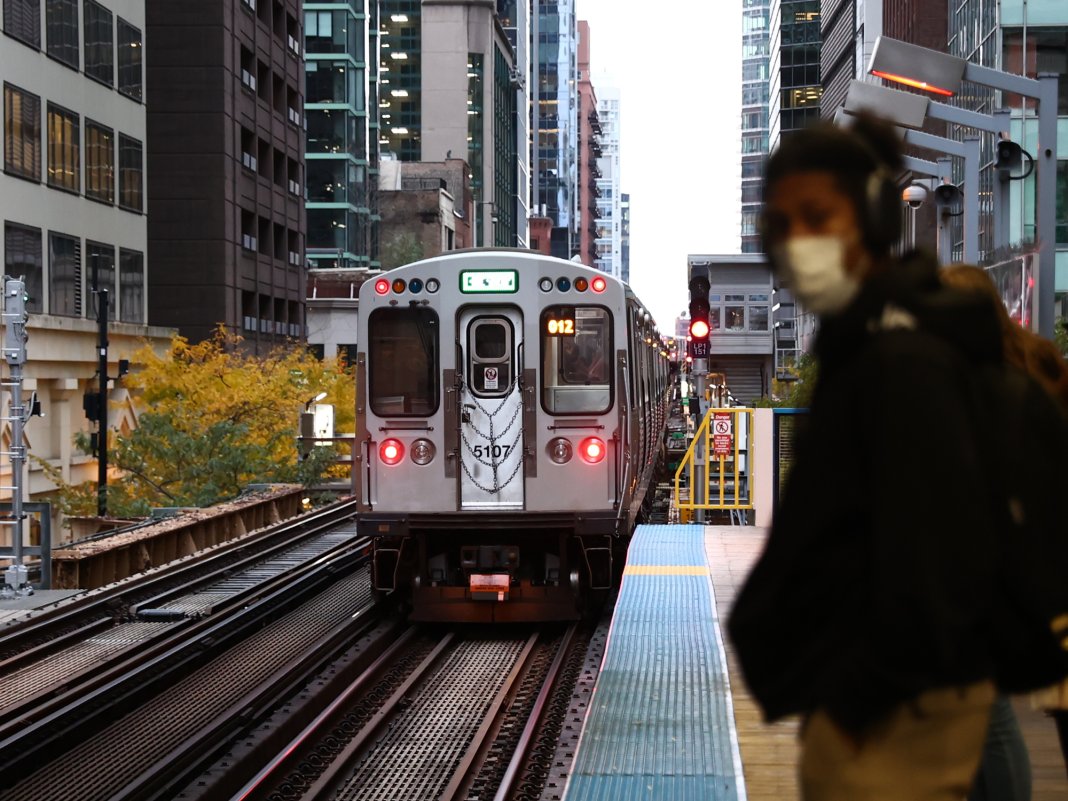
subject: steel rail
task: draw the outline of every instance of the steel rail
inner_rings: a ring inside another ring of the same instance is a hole
[[[524,729],[521,734],[515,750],[494,797],[494,801],[506,801],[512,794],[516,780],[528,758],[530,749],[536,738],[543,721],[544,714],[557,684],[560,674],[579,626],[575,624],[568,628],[563,637],[557,652],[547,674]]]

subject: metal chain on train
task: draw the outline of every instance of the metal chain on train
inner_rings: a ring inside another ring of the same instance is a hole
[[[499,432],[494,432],[494,419],[504,408],[516,387],[516,382],[512,381],[505,396],[492,412],[485,407],[473,393],[467,393],[474,406],[485,415],[489,424],[488,436],[472,423],[471,427],[476,434],[489,443],[488,449],[489,461],[484,460],[476,454],[462,427],[461,434],[463,441],[471,455],[480,463],[492,469],[493,481],[492,487],[486,486],[476,479],[463,458],[459,460],[465,473],[474,486],[483,491],[492,494],[497,494],[511,483],[517,474],[523,463],[522,455],[517,460],[516,465],[512,472],[502,484],[499,479],[499,463],[493,449],[500,447],[496,444],[514,425],[522,408],[522,397],[520,393],[512,416],[507,425]],[[520,428],[512,444],[506,452],[505,459],[514,452],[522,436],[522,428]],[[460,391],[470,386],[463,383]]]

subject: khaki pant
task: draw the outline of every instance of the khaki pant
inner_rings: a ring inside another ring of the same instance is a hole
[[[965,687],[929,691],[897,709],[858,739],[850,738],[821,710],[811,715],[802,732],[800,769],[803,801],[963,801],[968,794],[980,760],[995,692],[992,682],[986,681]]]

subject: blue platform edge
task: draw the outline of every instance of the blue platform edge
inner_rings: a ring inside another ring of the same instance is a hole
[[[677,801],[745,801],[746,795],[722,639],[704,545],[703,526],[644,525],[637,528],[629,549],[627,568],[665,568],[666,574],[625,573],[613,617],[604,658],[564,796],[565,801],[629,801],[633,799],[669,799]]]

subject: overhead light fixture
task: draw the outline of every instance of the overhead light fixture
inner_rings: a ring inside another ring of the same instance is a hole
[[[849,83],[843,108],[846,113],[854,115],[862,111],[866,111],[886,119],[892,120],[896,125],[917,130],[921,129],[927,116],[930,100],[924,96],[893,89],[883,86],[854,79]]]
[[[876,42],[868,68],[869,73],[883,79],[946,97],[954,96],[960,89],[967,61],[961,58],[880,35]]]

